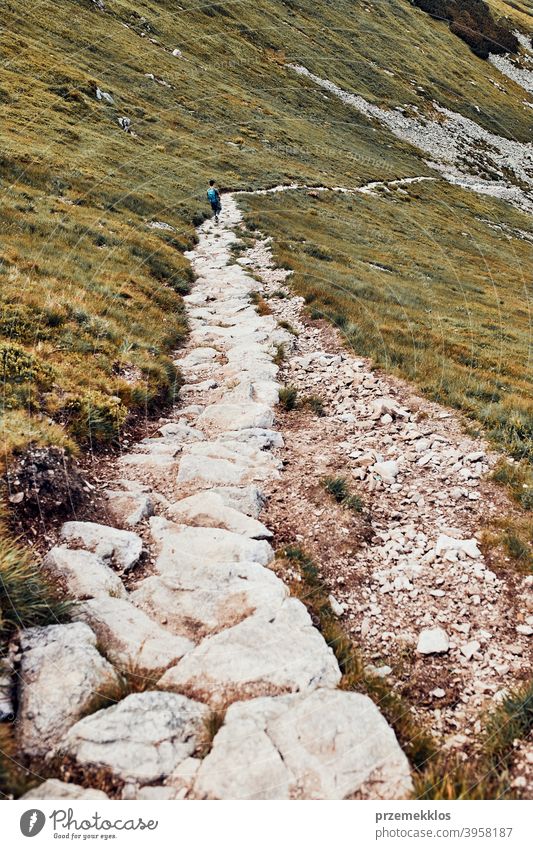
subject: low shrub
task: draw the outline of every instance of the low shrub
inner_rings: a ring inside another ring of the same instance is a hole
[[[280,389],[279,394],[279,403],[285,410],[290,411],[295,409],[297,405],[298,393],[296,387],[292,386],[285,386]]]
[[[127,417],[127,410],[118,397],[114,396],[107,396],[94,391],[90,391],[85,394],[81,394],[70,398],[63,406],[60,415],[64,420],[69,431],[79,444],[94,444],[110,442],[118,438],[121,429]]]

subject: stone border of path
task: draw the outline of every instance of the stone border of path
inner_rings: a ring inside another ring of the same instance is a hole
[[[188,347],[177,361],[186,379],[175,418],[120,459],[123,476],[107,494],[110,510],[121,527],[114,528],[90,522],[65,522],[59,544],[50,551],[44,564],[77,601],[73,623],[26,630],[19,637],[17,732],[20,752],[35,762],[68,763],[81,785],[49,779],[27,798],[98,798],[91,776],[105,774],[116,795],[131,799],[404,798],[412,789],[409,764],[390,727],[369,697],[337,689],[341,676],[338,663],[304,607],[269,567],[274,557],[270,532],[260,520],[262,486],[282,473],[276,451],[283,437],[273,428],[278,392],[275,345],[291,341],[271,316],[258,316],[249,297],[258,284],[242,265],[232,263],[230,248],[242,219],[233,196],[225,196],[220,227],[206,221],[198,230],[199,244],[188,256],[198,279],[186,300],[191,328]],[[128,592],[120,576],[130,572],[130,587],[145,547],[138,529],[149,532],[154,569]],[[135,691],[119,698],[125,671]],[[95,709],[113,693],[117,703]]]

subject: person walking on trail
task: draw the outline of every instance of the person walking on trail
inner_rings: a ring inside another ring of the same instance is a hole
[[[219,224],[218,223],[219,219],[219,214],[221,211],[221,205],[220,194],[215,184],[215,180],[209,180],[209,188],[207,192],[207,196],[212,208],[214,216],[215,223]]]

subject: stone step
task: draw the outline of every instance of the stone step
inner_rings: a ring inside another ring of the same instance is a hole
[[[161,576],[151,576],[142,581],[130,597],[131,601],[160,623],[167,631],[187,638],[197,643],[206,637],[231,627],[259,611],[273,613],[277,611],[288,594],[287,588],[272,571],[252,562],[198,564],[183,570]]]
[[[409,764],[397,741],[396,736],[375,705],[366,695],[318,688],[313,693],[256,699],[231,705],[210,752],[200,765],[193,787],[193,795],[199,798],[218,799],[395,799],[408,797],[412,790]]]
[[[180,764],[205,745],[207,732],[206,726],[210,713],[206,706],[177,694],[153,691],[131,694],[114,706],[98,711],[73,725],[63,739],[60,750],[62,755],[67,755],[73,758],[79,767],[107,769],[118,779],[146,784],[161,782],[174,772]]]
[[[261,696],[305,691],[320,687],[336,687],[341,677],[339,667],[331,649],[314,627],[304,606],[296,598],[285,599],[276,613],[259,611],[235,626],[206,639],[176,666],[168,670],[157,685],[162,689],[183,693],[220,709],[235,701]]]

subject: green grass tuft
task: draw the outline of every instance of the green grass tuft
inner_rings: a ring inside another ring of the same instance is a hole
[[[359,496],[350,492],[346,479],[343,477],[334,477],[326,476],[322,482],[327,492],[334,497],[337,502],[343,506],[356,512],[362,512],[364,505]]]
[[[292,411],[297,407],[298,399],[298,392],[295,386],[284,386],[279,391],[279,404],[287,411]]]

